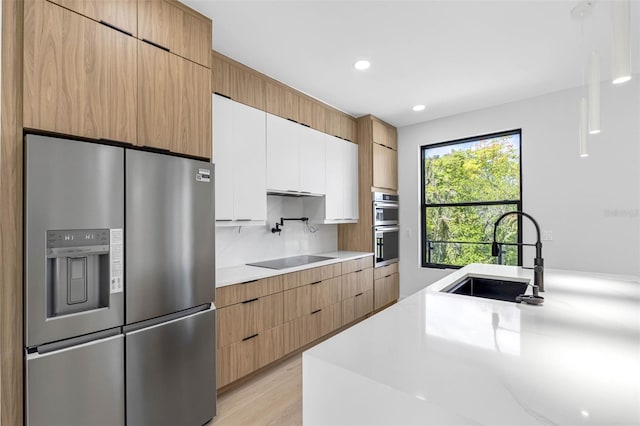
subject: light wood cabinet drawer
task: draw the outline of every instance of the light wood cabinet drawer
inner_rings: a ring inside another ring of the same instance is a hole
[[[361,258],[344,262],[342,264],[342,274],[346,274],[360,270],[373,267],[373,257],[371,256]]]
[[[284,291],[284,322],[288,322],[308,314],[311,312],[311,284]]]
[[[373,271],[371,267],[357,272],[353,272],[342,276],[342,299],[346,299],[355,296],[359,294],[373,289]]]
[[[217,312],[216,332],[217,346],[222,347],[244,340],[248,339],[264,330],[272,328],[283,323],[283,297],[282,293],[277,293],[272,295],[250,299],[237,304],[218,309]]]
[[[388,304],[395,301],[399,298],[399,273],[395,273],[385,277],[374,280],[374,309],[379,309]]]
[[[318,282],[341,275],[342,271],[342,264],[340,263],[333,264],[315,268],[308,269],[283,275],[283,286],[284,290],[295,288],[301,286]]]
[[[310,311],[314,311],[335,304],[341,300],[341,285],[342,281],[341,277],[335,277],[309,286],[310,290]]]
[[[220,308],[247,300],[268,295],[282,291],[282,275],[271,277],[222,287],[216,288],[216,297],[215,304],[217,308]]]
[[[373,311],[373,289],[344,300],[342,302],[342,324],[345,325],[363,317]]]
[[[374,269],[374,279],[379,279],[390,275],[396,273],[398,273],[398,263],[393,263],[388,265],[380,267]]]
[[[284,329],[284,347],[285,353],[289,353],[339,328],[342,324],[342,304],[339,302],[324,308],[315,310],[311,313],[299,318],[285,324]]]
[[[217,389],[236,380],[284,356],[283,332],[284,328],[282,325],[262,332],[246,340],[240,341],[228,346],[217,349],[216,365]]]
[[[290,321],[338,302],[341,300],[341,277],[336,277],[288,290],[284,292],[284,322]]]

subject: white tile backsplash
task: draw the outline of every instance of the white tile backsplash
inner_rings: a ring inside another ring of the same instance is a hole
[[[220,268],[282,257],[327,252],[337,250],[337,225],[325,225],[309,222],[310,226],[318,229],[314,233],[300,221],[286,221],[280,235],[271,233],[271,229],[281,217],[303,217],[305,198],[274,196],[267,196],[267,225],[263,226],[228,227],[216,227],[216,267]]]

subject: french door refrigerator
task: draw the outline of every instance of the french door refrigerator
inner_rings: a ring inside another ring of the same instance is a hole
[[[214,248],[213,184],[211,163],[106,145],[29,134],[25,138],[25,333],[25,418],[28,425],[201,425],[215,416],[215,367]]]

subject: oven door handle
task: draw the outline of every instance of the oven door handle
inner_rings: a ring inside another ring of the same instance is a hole
[[[382,226],[380,227],[375,227],[375,232],[394,232],[399,231],[399,227],[397,226]]]
[[[399,208],[399,204],[389,203],[373,202],[375,208],[384,208],[397,209]]]

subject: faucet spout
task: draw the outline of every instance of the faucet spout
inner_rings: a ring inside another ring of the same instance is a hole
[[[534,225],[537,233],[537,239],[535,245],[536,251],[536,255],[534,259],[534,283],[539,289],[539,291],[544,292],[544,260],[542,257],[542,248],[540,227],[535,219],[530,215],[521,211],[511,211],[505,213],[498,218],[494,225],[492,248],[492,256],[496,257],[500,254],[499,244],[496,239],[498,226],[505,217],[514,214],[519,216],[528,218]],[[515,245],[522,245],[521,242]]]

